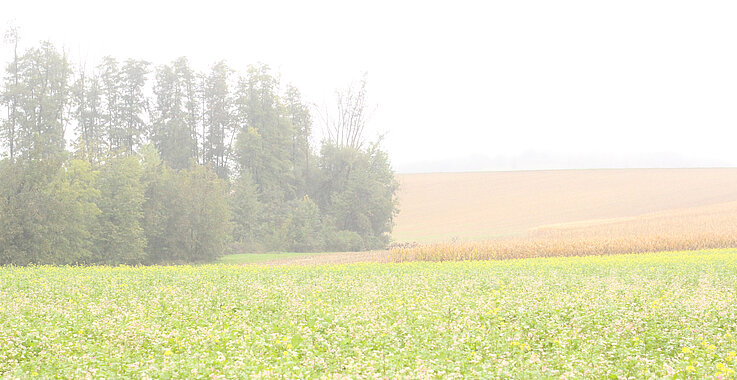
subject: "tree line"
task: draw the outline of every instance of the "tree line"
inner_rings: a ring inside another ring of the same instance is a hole
[[[336,110],[323,119],[330,134],[315,150],[312,143],[313,115],[296,87],[280,84],[280,78],[265,65],[253,65],[240,73],[219,61],[204,72],[195,71],[185,57],[157,67],[147,61],[106,57],[92,68],[72,67],[66,54],[47,41],[19,52],[17,31],[11,30],[6,36],[13,51],[0,88],[0,140],[4,157],[0,161],[0,264],[143,264],[211,261],[233,247],[241,251],[340,251],[382,248],[388,243],[396,208],[397,184],[387,155],[376,142],[366,142],[362,135],[366,118],[365,83],[338,94]]]

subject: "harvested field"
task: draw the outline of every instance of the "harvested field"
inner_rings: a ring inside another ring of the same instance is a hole
[[[613,226],[630,219],[663,212],[658,223],[671,217],[679,220],[666,222],[672,226],[692,223],[683,215],[698,217],[699,223],[710,223],[711,212],[716,213],[715,217],[722,218],[724,212],[719,204],[737,201],[737,169],[727,168],[710,169],[622,169],[500,172],[419,174],[397,175],[401,184],[399,197],[400,209],[393,235],[394,241],[427,243],[447,241],[451,239],[470,240],[529,237],[552,226],[571,227],[601,225]],[[625,229],[631,230],[654,223],[654,218]],[[737,211],[737,207],[729,206],[729,212]]]
[[[433,260],[471,260],[592,255],[737,247],[737,169],[624,169],[620,170],[587,170],[429,174],[407,175],[401,176],[400,212],[394,236],[397,242],[415,241],[421,244],[400,246],[391,250],[389,261]]]

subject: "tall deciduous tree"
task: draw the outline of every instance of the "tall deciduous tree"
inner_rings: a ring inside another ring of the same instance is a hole
[[[286,116],[291,124],[292,129],[291,134],[291,142],[290,157],[292,164],[296,195],[299,198],[309,194],[312,189],[310,185],[311,174],[314,170],[314,160],[312,159],[313,153],[310,144],[310,138],[312,131],[312,120],[309,108],[302,100],[300,91],[295,87],[291,85],[287,87],[284,97]]]
[[[13,156],[28,159],[46,159],[56,157],[65,152],[65,133],[69,115],[69,82],[72,72],[65,55],[57,50],[51,43],[43,42],[39,47],[31,48],[18,58],[16,64],[12,64],[8,69],[13,80],[9,87],[7,82],[3,92],[3,99],[10,99],[12,120],[6,129],[10,132],[3,135],[6,145],[13,145]]]
[[[121,139],[124,134],[122,130],[121,119],[121,93],[122,89],[119,62],[113,57],[105,56],[97,69],[99,74],[100,94],[102,100],[101,115],[101,124],[107,152],[119,153],[121,146]]]
[[[214,65],[205,79],[203,91],[203,107],[204,105],[202,136],[202,162],[213,166],[220,177],[225,179],[228,175],[228,167],[234,133],[233,101],[229,86],[229,82],[232,70],[222,61]]]
[[[240,128],[237,139],[236,153],[240,170],[248,172],[259,187],[263,203],[279,202],[294,198],[293,174],[291,166],[292,127],[289,121],[284,115],[284,108],[279,99],[278,93],[279,79],[271,74],[268,66],[263,65],[250,67],[247,76],[240,80],[237,97],[237,109]]]
[[[76,156],[87,160],[94,165],[98,164],[107,152],[107,144],[104,125],[102,89],[99,76],[95,74],[88,76],[83,68],[81,68],[73,88],[73,101],[75,105],[74,114],[77,123],[75,131],[77,135],[74,145]]]
[[[15,157],[18,125],[18,103],[20,92],[24,89],[18,85],[20,77],[18,48],[19,40],[19,31],[17,27],[11,25],[6,32],[4,38],[6,42],[12,46],[13,53],[13,60],[7,67],[4,85],[4,90],[0,98],[0,103],[6,107],[8,116],[4,123],[0,124],[2,128],[2,140],[4,144],[8,148],[10,161],[13,161]]]
[[[357,149],[361,149],[365,143],[365,129],[370,113],[368,106],[367,99],[366,74],[357,85],[351,85],[344,89],[336,92],[336,104],[334,110],[326,109],[323,113],[323,119],[328,140],[331,144],[339,148],[346,147]]]
[[[146,128],[144,117],[147,107],[147,100],[144,94],[144,87],[146,83],[149,63],[141,60],[126,60],[121,69],[120,77],[121,81],[120,110],[120,136],[118,136],[119,144],[122,149],[129,154],[132,154],[136,148],[140,146]]]
[[[173,168],[178,169],[187,167],[191,161],[197,158],[197,135],[198,111],[197,80],[194,72],[190,67],[186,58],[179,58],[170,65],[160,66],[156,71],[156,80],[154,86],[154,92],[156,97],[153,112],[154,121],[150,132],[151,140],[161,153],[161,158]]]

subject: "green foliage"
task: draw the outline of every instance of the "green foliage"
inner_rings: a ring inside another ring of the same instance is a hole
[[[308,109],[303,104],[298,90],[289,86],[282,100],[276,93],[279,79],[271,75],[267,66],[249,68],[248,76],[240,82],[237,97],[238,113],[242,126],[236,141],[235,150],[240,174],[255,184],[259,207],[249,207],[253,210],[259,209],[259,213],[252,218],[236,215],[236,239],[257,240],[268,250],[313,250],[322,247],[331,250],[378,248],[388,243],[396,208],[395,194],[398,186],[386,155],[374,144],[361,148],[360,135],[353,136],[355,147],[324,143],[321,156],[314,159],[309,144],[311,121]],[[240,187],[236,186],[236,194],[253,194]],[[246,195],[242,202],[252,205],[252,198]],[[258,221],[259,228],[252,228],[254,219]]]
[[[200,165],[195,165],[177,172],[162,165],[152,164],[146,171],[147,193],[147,202],[145,206],[148,247],[151,262],[161,262],[166,263],[210,261],[222,255],[232,227],[225,182],[216,175],[212,170]]]
[[[229,241],[249,250],[281,251],[356,250],[386,246],[395,210],[396,184],[386,154],[375,145],[365,146],[362,135],[366,119],[365,85],[358,94],[339,101],[340,122],[332,127],[337,136],[349,136],[350,144],[324,143],[320,157],[311,147],[312,116],[297,87],[281,87],[280,78],[266,65],[250,66],[242,77],[222,62],[216,63],[207,74],[195,72],[185,57],[155,68],[152,75],[148,61],[104,57],[90,75],[83,68],[73,71],[64,54],[48,42],[19,53],[17,31],[9,34],[14,49],[13,60],[7,67],[0,91],[0,105],[8,113],[0,122],[0,141],[8,154],[0,167],[0,263],[31,264],[103,263],[108,264],[176,263],[208,261],[222,255]],[[74,127],[75,141],[65,141],[69,126]],[[75,150],[70,154],[65,150],[68,143]],[[154,97],[145,96],[150,85]]]
[[[181,262],[202,262],[211,261],[221,256],[225,251],[227,239],[231,232],[230,213],[226,192],[226,183],[211,170],[201,165],[193,165],[189,168],[181,171],[176,175],[176,191],[178,195],[175,199],[174,208],[178,210],[177,214],[174,219],[170,221],[174,226],[174,234]]]
[[[302,199],[291,202],[291,212],[282,226],[282,241],[287,251],[306,252],[318,252],[324,249],[323,223],[322,225],[320,212],[317,206],[308,196],[304,196]]]
[[[229,79],[233,71],[222,61],[215,64],[212,68],[210,74],[206,76],[203,90],[203,109],[202,144],[202,163],[212,165],[221,178],[227,178],[229,171],[229,158],[231,154],[231,144],[234,126],[233,98],[229,86]]]
[[[107,264],[139,264],[145,261],[144,249],[146,242],[141,222],[143,217],[144,193],[144,187],[141,181],[142,171],[141,165],[136,157],[129,156],[120,158],[110,158],[101,168],[97,177],[97,187],[100,193],[98,205],[101,212],[96,225],[95,249],[96,249],[95,261]]]
[[[285,115],[285,110],[277,95],[278,78],[271,76],[269,66],[249,67],[247,76],[240,81],[237,96],[238,118],[242,124],[237,139],[235,151],[240,171],[249,173],[259,189],[259,199],[267,210],[282,215],[284,202],[295,198],[294,174],[292,170],[291,151],[293,126]]]
[[[92,242],[90,228],[99,213],[95,203],[98,193],[93,187],[94,176],[87,163],[72,160],[66,167],[54,162],[33,160],[14,163],[7,161],[0,162],[0,248],[0,264],[50,264],[83,263],[88,262],[92,255]]]
[[[102,212],[97,204],[101,199],[101,193],[97,186],[98,175],[92,169],[88,161],[72,160],[64,165],[57,180],[51,183],[53,187],[49,196],[59,202],[63,213],[62,219],[58,222],[62,229],[64,238],[60,240],[66,243],[66,249],[56,247],[60,252],[67,251],[65,255],[61,255],[64,259],[57,263],[87,263],[95,261],[98,250],[94,240],[95,227]],[[77,261],[70,261],[69,257],[78,257]],[[58,256],[58,251],[53,253]]]
[[[361,378],[582,379],[732,378],[737,367],[737,304],[734,300],[737,277],[737,250],[473,262],[462,262],[273,267],[222,265],[162,267],[0,267],[0,337],[0,376],[11,378],[77,378],[86,372],[101,378],[219,378],[278,378],[303,379],[340,377]],[[251,260],[272,259],[254,254]]]
[[[144,113],[147,107],[147,101],[143,94],[149,63],[144,61],[128,59],[124,62],[120,70],[118,91],[120,91],[117,114],[119,119],[110,131],[111,151],[121,150],[130,154],[142,143],[143,134],[145,130]]]
[[[94,164],[98,163],[105,157],[107,141],[105,136],[106,130],[104,125],[103,94],[103,90],[100,83],[100,76],[96,75],[89,77],[82,71],[79,76],[73,87],[73,100],[74,108],[73,115],[77,121],[76,131],[78,136],[74,143],[75,155],[77,158],[84,159]]]
[[[262,217],[261,205],[258,200],[258,191],[257,187],[253,182],[249,174],[245,172],[236,179],[229,196],[230,208],[232,213],[234,226],[233,235],[234,240],[240,243],[242,247],[248,250],[259,250],[258,241],[261,235],[260,226],[260,221]]]
[[[163,163],[158,152],[151,144],[142,149],[142,162],[143,172],[142,181],[144,185],[145,199],[143,207],[143,217],[142,224],[147,243],[146,252],[149,263],[160,262],[174,262],[177,257],[175,236],[170,233],[170,221],[172,214],[179,211],[174,209],[177,189],[173,171]]]
[[[351,147],[340,147],[330,144],[323,144],[320,167],[323,175],[322,182],[318,192],[319,205],[332,222],[335,231],[352,231],[358,234],[363,242],[363,248],[371,249],[384,247],[389,242],[389,234],[393,226],[393,219],[397,211],[396,193],[398,185],[388,161],[388,156],[378,148],[378,144],[372,144],[368,148],[359,150]]]
[[[154,149],[147,147],[144,151],[143,168],[144,166],[143,181],[146,185],[143,222],[147,243],[148,263],[177,263],[211,261],[223,254],[232,228],[225,182],[210,169],[200,165],[193,165],[189,168],[178,171],[173,170],[164,165]]]
[[[365,246],[363,239],[357,232],[348,230],[335,231],[334,229],[329,229],[325,234],[326,246],[335,251],[348,252],[354,252],[363,250]]]
[[[40,46],[29,49],[8,66],[8,75],[0,97],[8,108],[11,116],[3,125],[3,142],[14,151],[12,155],[29,159],[52,159],[64,151],[65,143],[64,134],[70,99],[70,77],[72,73],[67,58],[48,42],[42,42]]]
[[[195,74],[189,65],[187,59],[182,57],[176,60],[170,65],[159,66],[156,71],[156,79],[154,85],[155,100],[153,116],[153,123],[150,133],[151,140],[160,151],[162,159],[170,166],[175,169],[185,168],[197,155],[197,111],[198,107],[197,100]]]

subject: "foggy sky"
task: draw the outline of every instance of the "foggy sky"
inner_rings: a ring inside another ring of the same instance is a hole
[[[524,1],[486,2],[306,1],[209,1],[196,5],[178,1],[132,1],[120,2],[82,1],[15,1],[1,6],[0,23],[12,19],[21,27],[22,48],[47,38],[69,52],[73,63],[98,64],[100,56],[146,59],[160,65],[184,55],[200,70],[223,58],[239,72],[253,62],[265,62],[281,73],[283,83],[294,83],[308,101],[321,105],[332,102],[334,90],[359,79],[364,71],[368,73],[369,99],[377,106],[370,123],[370,134],[385,134],[384,144],[397,170],[409,171],[506,169],[500,163],[519,160],[518,169],[543,168],[552,161],[563,167],[680,166],[737,165],[737,3],[729,1]],[[10,47],[3,44],[0,59],[3,64],[9,61]]]

